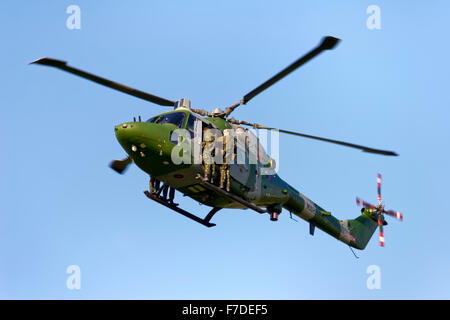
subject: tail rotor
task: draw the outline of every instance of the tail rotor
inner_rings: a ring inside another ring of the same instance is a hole
[[[391,210],[385,210],[382,202],[381,193],[381,174],[377,174],[377,193],[378,205],[374,205],[366,202],[358,198],[356,200],[357,205],[364,207],[372,216],[373,218],[377,220],[378,225],[379,229],[379,236],[380,246],[384,248],[384,237],[383,226],[388,224],[387,223],[384,218],[385,214],[396,218],[401,221],[403,221],[403,216],[400,212]]]

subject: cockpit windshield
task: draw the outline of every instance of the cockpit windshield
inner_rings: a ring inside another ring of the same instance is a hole
[[[185,116],[186,116],[185,112],[175,112],[171,113],[165,114],[148,119],[147,122],[162,124],[168,123],[173,124],[180,128],[184,125]]]
[[[153,123],[160,117],[158,116],[154,116],[156,117],[153,117],[147,120],[146,122]]]

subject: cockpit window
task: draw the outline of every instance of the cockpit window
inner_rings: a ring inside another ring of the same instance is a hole
[[[188,121],[187,124],[187,129],[190,131],[194,132],[195,122],[196,118],[193,115],[189,115]]]
[[[192,140],[193,136],[194,138],[195,132],[195,126],[196,118],[191,114],[190,113],[187,123],[187,129],[189,132]]]
[[[153,123],[160,117],[158,116],[154,116],[156,117],[153,117],[147,120],[146,122]]]
[[[156,123],[163,124],[168,123],[173,124],[180,128],[183,126],[185,118],[185,113],[183,112],[173,112],[175,113],[164,114],[159,117],[155,122]]]

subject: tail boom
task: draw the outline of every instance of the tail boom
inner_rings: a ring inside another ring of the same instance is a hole
[[[289,199],[283,204],[283,208],[289,211],[337,239],[346,244],[357,249],[363,250],[372,236],[377,227],[377,222],[369,216],[363,213],[363,214],[355,219],[347,220],[340,220],[336,218],[302,194],[289,185],[288,191],[289,195]]]

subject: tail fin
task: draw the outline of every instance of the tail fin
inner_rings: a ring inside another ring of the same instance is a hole
[[[376,221],[372,218],[364,213],[355,219],[351,220],[347,220],[351,235],[355,238],[355,248],[362,250],[364,249],[374,233],[378,225]]]

